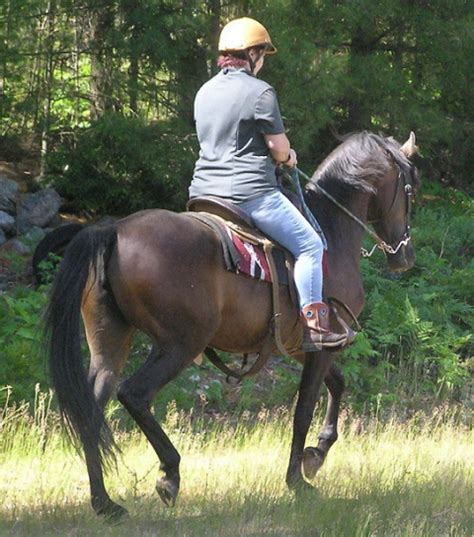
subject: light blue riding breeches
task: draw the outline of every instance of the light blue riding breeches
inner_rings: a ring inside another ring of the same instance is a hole
[[[320,237],[300,212],[278,189],[239,204],[239,207],[246,211],[252,218],[257,228],[291,252],[295,258],[294,275],[295,283],[299,296],[300,307],[303,308],[308,305],[322,300],[322,267],[323,245]]]

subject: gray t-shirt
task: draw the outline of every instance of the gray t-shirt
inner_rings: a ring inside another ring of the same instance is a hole
[[[199,158],[196,163],[193,178],[189,190],[190,197],[209,195],[222,197],[237,203],[242,202],[277,188],[274,165],[264,138],[264,134],[280,134],[285,132],[274,89],[267,83],[256,78],[244,69],[224,69],[201,87],[195,98],[194,113],[200,149]]]

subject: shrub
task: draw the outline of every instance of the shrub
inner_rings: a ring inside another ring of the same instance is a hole
[[[417,405],[424,397],[447,397],[464,398],[469,374],[472,367],[472,333],[474,322],[472,305],[474,297],[474,267],[472,247],[474,243],[473,203],[467,196],[453,190],[428,185],[415,212],[413,238],[417,256],[415,267],[402,275],[395,277],[386,273],[385,260],[381,255],[362,262],[362,268],[366,298],[366,304],[361,320],[364,330],[352,347],[345,352],[343,366],[355,401],[359,404],[375,404],[381,400],[404,402],[409,405]]]
[[[171,125],[157,124],[148,124],[139,118],[127,118],[117,114],[110,114],[103,117],[86,129],[76,133],[72,139],[59,145],[49,158],[49,169],[48,182],[77,209],[101,213],[124,215],[143,209],[159,207],[176,210],[182,210],[188,197],[187,188],[191,180],[195,157],[191,135],[177,122]]]

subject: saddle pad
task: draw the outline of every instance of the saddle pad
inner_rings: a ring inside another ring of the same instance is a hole
[[[226,227],[226,231],[232,246],[232,254],[229,256],[232,261],[232,267],[228,266],[228,269],[240,274],[244,274],[262,281],[272,282],[270,271],[263,246],[252,244],[243,238],[238,236],[231,228]],[[277,271],[279,283],[284,285],[288,285],[288,274],[286,266],[284,252],[278,248],[274,248],[272,253]]]

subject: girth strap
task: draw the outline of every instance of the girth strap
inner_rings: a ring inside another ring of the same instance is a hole
[[[279,287],[278,276],[272,252],[273,248],[273,243],[266,239],[263,245],[269,266],[272,282],[273,323],[275,343],[279,352],[282,356],[287,356],[288,352],[285,348],[281,338],[281,316],[279,294]]]

